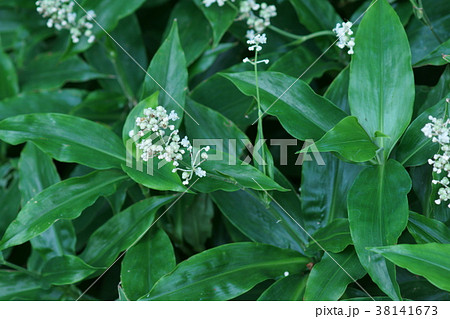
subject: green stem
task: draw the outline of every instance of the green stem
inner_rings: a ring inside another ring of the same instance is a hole
[[[297,35],[283,30],[276,27],[272,25],[271,24],[268,28],[273,31],[278,33],[279,34],[284,36],[296,40],[289,44],[290,45],[297,45],[307,41],[314,38],[325,36],[334,36],[335,34],[333,31],[327,30],[320,31],[306,35]]]
[[[255,79],[256,95],[258,111],[258,132],[259,140],[263,140],[264,139],[263,132],[262,120],[263,114],[261,107],[260,97],[260,93],[258,79],[258,69],[257,65],[258,59],[258,52],[255,48],[255,58],[254,65]],[[264,162],[265,162],[265,152],[264,147],[265,146],[261,147],[261,157]],[[264,175],[267,175],[267,171],[265,163],[262,163],[262,167]],[[257,143],[260,141],[256,141]]]

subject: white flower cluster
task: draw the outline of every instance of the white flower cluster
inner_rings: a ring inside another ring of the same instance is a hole
[[[270,25],[270,19],[277,15],[276,7],[273,5],[268,5],[265,3],[258,4],[255,0],[245,0],[240,2],[240,19],[246,19],[247,24],[249,28],[254,29],[258,33],[264,32],[264,29]]]
[[[249,51],[254,51],[258,52],[262,50],[262,48],[261,44],[266,44],[267,40],[266,34],[255,34],[254,30],[249,30],[247,33],[247,38],[250,39],[246,42],[251,46],[248,47]],[[245,63],[249,63],[254,64],[263,63],[268,64],[270,60],[266,59],[265,59],[253,62],[247,57],[243,59],[244,64]]]
[[[158,159],[173,163],[175,167],[171,172],[176,173],[179,169],[182,173],[183,184],[187,185],[192,178],[194,174],[200,177],[206,176],[206,173],[200,166],[208,157],[209,146],[199,149],[195,155],[187,136],[181,139],[175,127],[170,121],[175,121],[179,119],[177,114],[172,110],[169,115],[166,109],[159,105],[156,109],[148,108],[144,110],[144,116],[136,118],[136,124],[139,131],[131,130],[129,133],[129,137],[134,139],[137,143],[137,147],[142,151],[141,159],[146,162],[151,158],[157,157]],[[187,150],[190,155],[190,167],[186,168],[178,168],[180,162]],[[167,137],[166,131],[171,132]]]
[[[449,186],[450,182],[449,177],[450,179],[450,127],[448,127],[450,120],[437,119],[431,116],[428,117],[431,123],[427,123],[422,129],[422,131],[426,137],[431,138],[434,143],[439,143],[443,154],[435,154],[432,159],[428,159],[428,163],[433,166],[433,172],[440,174],[444,171],[448,174],[440,180],[432,180],[433,184],[439,184],[443,186],[438,191],[439,199],[435,200],[435,202],[438,206],[443,201],[445,202],[450,200],[450,188]],[[448,206],[450,209],[450,204]]]
[[[91,10],[87,12],[88,13],[77,20],[77,13],[73,11],[74,2],[69,0],[36,0],[37,11],[43,18],[48,18],[47,25],[50,29],[53,27],[58,30],[66,29],[70,31],[71,37],[73,43],[79,43],[81,36],[87,36],[89,44],[95,42],[95,37],[92,31],[93,25],[91,22],[96,16],[95,12]]]
[[[207,7],[210,7],[212,4],[217,2],[218,6],[223,6],[227,0],[203,0],[203,4]],[[236,0],[230,0],[233,2]]]
[[[337,46],[342,49],[345,47],[349,48],[348,54],[350,55],[354,54],[354,52],[353,48],[355,45],[355,38],[350,36],[354,35],[353,34],[353,30],[352,32],[351,28],[353,24],[350,22],[346,22],[342,23],[343,24],[337,23],[336,28],[333,29],[333,31],[336,35],[338,38]]]

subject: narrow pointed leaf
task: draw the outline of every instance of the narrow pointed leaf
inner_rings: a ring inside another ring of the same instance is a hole
[[[307,281],[305,294],[304,295],[304,300],[315,301],[336,301],[343,295],[348,284],[353,283],[353,280],[357,280],[362,278],[367,273],[360,263],[357,255],[353,248],[351,247],[338,254],[330,253],[330,255],[324,254],[322,260],[313,267]]]
[[[97,169],[120,168],[120,164],[125,161],[125,150],[121,141],[111,130],[97,123],[73,116],[61,114],[46,113],[48,114],[39,114],[21,115],[6,119],[0,122],[0,139],[10,144],[17,145],[27,141],[31,141],[43,151],[59,161],[66,162],[76,162]]]
[[[424,277],[434,285],[439,288],[450,292],[450,244],[430,243],[426,244],[406,245],[408,244],[373,248],[370,250],[380,254],[402,268],[406,268],[413,273]]]
[[[200,253],[179,264],[173,271],[160,279],[148,294],[140,300],[228,300],[240,295],[249,290],[258,283],[268,279],[280,277],[287,271],[293,274],[299,274],[310,260],[296,252],[258,243],[234,243],[220,246]]]
[[[178,31],[177,22],[175,21],[169,34],[151,61],[148,72],[153,78],[146,76],[143,88],[143,97],[145,98],[157,91],[160,91],[159,100],[160,105],[164,106],[169,112],[173,110],[177,113],[180,119],[177,121],[178,127],[183,117],[185,100],[187,89],[188,76],[185,56],[181,46]]]
[[[317,252],[323,250],[329,252],[338,253],[344,250],[347,246],[353,244],[350,232],[349,223],[347,219],[341,218],[337,218],[332,221],[324,227],[315,232],[312,236],[314,240],[310,239],[307,249],[309,251]]]
[[[331,129],[341,120],[346,116],[345,112],[336,107],[332,102],[318,95],[303,81],[277,72],[260,72],[258,76],[258,81],[260,89],[261,103],[264,110],[269,114],[277,117],[283,126],[291,135],[300,140],[311,139],[320,139],[325,133]],[[236,87],[243,93],[248,96],[254,96],[256,91],[254,72],[244,72],[240,73],[225,73],[221,75],[233,82]]]
[[[0,251],[12,246],[21,244],[37,236],[49,228],[52,224],[61,219],[73,219],[79,216],[83,210],[91,205],[101,196],[107,196],[113,193],[116,189],[118,184],[125,180],[127,177],[118,171],[97,171],[82,177],[72,178],[58,183],[46,189],[34,197],[24,206],[15,220],[11,223],[0,242]]]
[[[424,216],[410,211],[408,226],[408,230],[414,238],[418,244],[433,243],[433,242],[445,244],[450,244],[450,230],[448,226],[437,220],[430,218]]]
[[[155,196],[136,203],[110,219],[96,230],[89,239],[86,247],[80,256],[87,264],[97,267],[108,267],[112,264],[119,253],[129,248],[142,236],[147,232],[152,223],[159,208],[173,200],[175,196]]]

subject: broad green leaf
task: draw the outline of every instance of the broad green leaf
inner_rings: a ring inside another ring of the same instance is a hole
[[[347,113],[350,113],[348,98],[349,79],[350,69],[351,68],[347,67],[341,71],[333,81],[328,88],[324,95],[324,97],[328,99],[334,103],[340,108]]]
[[[159,100],[160,105],[164,106],[168,112],[174,110],[178,115],[180,119],[176,122],[178,127],[183,117],[188,77],[185,55],[180,43],[177,22],[175,21],[169,34],[151,61],[148,72],[154,79],[147,76],[144,81],[142,98],[144,98],[155,93],[156,91],[160,91]]]
[[[348,194],[348,211],[351,235],[360,261],[375,283],[391,298],[395,300],[401,300],[399,288],[395,278],[395,266],[380,256],[365,248],[396,244],[398,238],[406,227],[409,213],[407,195],[411,188],[411,180],[405,169],[396,160],[390,160],[383,165],[365,168],[356,179]]]
[[[340,121],[334,128],[329,131],[318,141],[314,143],[314,144],[320,152],[337,152],[345,158],[354,162],[365,162],[375,157],[378,147],[374,144],[369,136],[358,122],[357,118],[353,116],[349,116]],[[305,148],[300,153],[307,152],[309,148]]]
[[[445,244],[450,244],[450,230],[448,226],[437,220],[425,217],[425,216],[412,212],[410,212],[408,226],[408,230],[414,238],[418,244],[433,243],[433,242]]]
[[[6,119],[0,122],[0,139],[10,144],[17,145],[27,141],[31,141],[42,150],[57,160],[64,162],[76,162],[90,167],[99,169],[120,168],[120,164],[124,162],[125,152],[123,145],[119,138],[107,128],[99,124],[81,118],[62,114],[49,113],[45,114],[39,114],[21,115]]]
[[[48,284],[44,282],[41,278],[33,277],[25,273],[16,271],[0,270],[0,300],[4,301],[23,300],[59,300],[62,295],[61,291],[51,288],[49,290]]]
[[[100,0],[84,0],[79,2],[86,11],[93,10],[96,15],[95,19],[102,28],[109,32],[117,26],[118,21],[136,11],[146,0],[134,0],[107,2]],[[86,37],[82,37],[78,44],[70,46],[69,51],[75,53],[80,52],[85,50],[91,46],[87,41]],[[99,38],[106,33],[94,23],[93,33],[98,38]]]
[[[267,289],[258,299],[258,301],[302,301],[305,290],[306,282],[308,277],[303,275],[290,275],[292,276],[287,276],[278,280]]]
[[[419,62],[426,57],[433,51],[440,46],[442,42],[447,41],[449,37],[450,23],[450,3],[445,0],[421,0],[423,11],[427,16],[431,23],[430,27],[423,22],[416,18],[412,19],[411,23],[408,25],[407,30],[408,37],[411,44],[412,60],[413,65]]]
[[[69,113],[71,109],[81,103],[84,93],[83,91],[71,89],[64,89],[59,91],[28,93],[22,93],[15,97],[6,99],[0,101],[0,120],[22,114],[39,113]]]
[[[45,189],[56,183],[61,182],[57,170],[50,157],[44,153],[38,148],[31,143],[27,143],[21,154],[19,162],[19,186],[22,196],[22,203],[25,204],[32,198]],[[53,257],[68,254],[75,254],[75,245],[76,241],[75,232],[71,221],[67,220],[59,220],[43,233],[31,240],[33,251],[38,253],[44,259],[39,262],[35,262],[36,266],[42,267],[44,261],[47,261]]]
[[[121,280],[123,289],[130,300],[136,300],[150,291],[153,286],[161,277],[174,269],[176,265],[175,256],[173,248],[169,238],[165,232],[161,228],[156,228],[149,231],[142,239],[139,243],[128,250],[122,262],[121,273]]]
[[[314,47],[313,49],[303,46],[299,46],[283,55],[271,64],[268,70],[274,72],[279,72],[296,78],[300,76],[304,82],[309,83],[316,78],[320,78],[326,72],[332,70],[338,70],[343,66],[337,62],[330,59],[325,56],[320,59],[321,60],[316,61],[318,56],[320,56],[322,52],[318,49]]]
[[[342,22],[342,20],[336,12],[330,2],[326,0],[290,0],[291,4],[292,4],[296,11],[300,21],[309,31],[314,32],[324,30],[330,30],[334,28],[338,22]]]
[[[219,57],[226,52],[236,47],[238,44],[237,42],[233,43],[228,42],[226,43],[222,43],[218,45],[214,48],[206,50],[199,59],[192,64],[189,69],[189,80],[193,80],[197,83],[197,79],[202,79],[204,75],[205,77],[208,73],[202,74],[212,67],[216,61],[218,62],[220,61]]]
[[[175,196],[155,196],[136,203],[110,219],[96,230],[89,239],[86,247],[80,256],[87,264],[97,267],[109,267],[114,261],[120,252],[128,249],[147,232],[151,225],[159,208],[175,199]]]
[[[223,152],[230,154],[234,154],[239,157],[243,152],[245,148],[245,144],[249,142],[247,136],[230,120],[215,110],[202,105],[188,98],[187,100],[186,111],[194,118],[196,122],[190,118],[186,118],[185,123],[187,133],[190,139],[194,140],[199,139],[203,139],[202,144],[214,146],[218,141]]]
[[[381,255],[397,265],[408,270],[413,273],[424,277],[434,285],[439,288],[450,292],[450,244],[430,243],[425,244],[407,245],[407,244],[373,248],[370,250]]]
[[[187,65],[191,65],[213,42],[213,32],[209,22],[199,8],[195,5],[194,1],[179,1],[174,7],[169,18],[164,21],[174,21],[178,24],[180,40],[183,50],[185,53]],[[166,35],[173,26],[171,22],[167,24]]]
[[[421,104],[418,105],[420,106],[417,110],[416,115],[420,114],[429,108],[435,105],[449,94],[450,90],[450,65],[445,68],[445,69],[436,85],[430,89],[426,97],[425,101]]]
[[[310,234],[327,225],[336,218],[347,218],[347,194],[356,177],[363,168],[358,165],[345,163],[329,153],[323,153],[322,156],[326,165],[320,165],[315,161],[308,161],[304,162],[302,168],[301,201],[302,213],[304,217],[306,229]]]
[[[112,194],[116,189],[118,184],[127,178],[119,171],[97,171],[83,177],[71,178],[48,187],[33,198],[23,207],[18,216],[10,225],[7,230],[0,243],[0,251],[9,247],[21,244],[33,238],[42,233],[58,220],[63,219],[73,219],[79,216],[83,210],[91,205],[101,196],[106,196]]]
[[[88,265],[80,258],[72,255],[68,255],[66,256],[61,256],[55,257],[49,260],[44,266],[42,272],[43,279],[49,283],[53,285],[67,285],[79,282],[86,278],[90,275],[94,273],[99,268],[95,268]]]
[[[228,300],[240,295],[254,287],[257,283],[282,276],[286,271],[293,274],[301,273],[310,260],[296,252],[258,243],[234,243],[220,246],[200,253],[179,264],[172,272],[162,277],[148,294],[141,298],[141,300]]]
[[[211,196],[218,207],[231,223],[250,239],[254,241],[268,244],[282,248],[289,248],[303,253],[307,240],[307,235],[297,223],[304,227],[304,223],[302,213],[300,207],[300,200],[293,188],[282,174],[275,170],[275,178],[281,185],[290,190],[289,192],[273,192],[274,201],[267,205],[257,193],[250,190],[242,190],[235,192],[225,192],[221,191],[212,193]]]
[[[218,112],[233,122],[242,130],[243,130],[253,122],[256,118],[256,109],[251,107],[253,98],[242,94],[231,82],[218,74],[217,74],[200,83],[190,94],[190,97],[201,104],[206,106]]]
[[[260,72],[258,81],[260,89],[261,101],[263,109],[269,114],[277,117],[287,132],[296,138],[301,140],[310,139],[319,139],[347,115],[328,100],[318,95],[304,82],[283,74],[275,72]],[[242,73],[224,73],[222,75],[231,81],[247,96],[255,96],[255,80],[253,72],[244,72]]]
[[[118,294],[119,296],[118,301],[131,301],[127,295],[126,295],[124,290],[120,285],[119,283],[118,288]]]
[[[234,7],[227,5],[219,6],[215,4],[209,7],[206,7],[202,0],[194,0],[194,2],[197,6],[203,13],[208,20],[212,28],[213,32],[214,40],[213,47],[216,47],[225,33],[232,24],[237,16],[238,12]]]
[[[356,280],[360,279],[367,273],[360,263],[357,255],[353,248],[349,247],[344,251],[338,254],[330,253],[330,255],[324,254],[322,260],[313,267],[307,281],[304,296],[304,300],[314,301],[334,301],[339,299],[343,295],[348,284],[352,283]]]
[[[344,250],[347,246],[353,244],[352,239],[350,233],[349,223],[347,219],[341,218],[337,218],[332,221],[324,227],[315,232],[312,236],[315,240],[310,239],[307,249],[307,251],[315,251],[313,252],[321,251],[322,249],[328,252],[338,253]],[[317,244],[318,242],[320,246]]]
[[[396,159],[402,164],[406,166],[419,166],[424,164],[438,152],[439,148],[439,143],[433,143],[431,139],[425,136],[421,129],[428,123],[430,123],[429,116],[432,116],[438,118],[444,118],[450,115],[445,97],[434,106],[426,110],[415,119],[408,128],[400,141],[395,153]]]
[[[14,65],[12,61],[6,53],[4,53],[0,42],[0,100],[17,95],[19,91],[18,78]]]
[[[384,149],[385,159],[389,155],[393,147],[401,136],[411,120],[414,98],[414,78],[411,65],[411,56],[407,36],[399,19],[395,12],[386,0],[379,0],[374,2],[372,6],[365,15],[358,29],[355,40],[358,44],[355,48],[355,53],[352,59],[350,70],[349,98],[351,114],[357,117],[362,126],[374,140],[379,147]],[[375,138],[375,132],[378,131],[390,137]]]
[[[450,293],[446,291],[442,290],[431,284],[428,280],[423,277],[415,275],[406,270],[407,269],[399,268],[397,270],[397,281],[399,282],[400,288],[402,292],[402,296],[406,299],[421,301],[450,301]]]
[[[58,53],[46,53],[37,56],[22,68],[19,73],[20,83],[23,91],[45,90],[58,88],[63,86],[66,82],[83,82],[98,78],[105,78],[107,75],[99,73],[77,56],[75,56],[65,59]]]

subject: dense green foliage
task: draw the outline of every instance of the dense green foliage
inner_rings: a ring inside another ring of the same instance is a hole
[[[245,57],[255,55],[247,49],[246,24],[239,12],[239,0],[206,6],[202,0],[79,0],[82,7],[97,14],[86,36],[78,39],[72,30],[49,28],[32,0],[0,0],[0,300],[373,300],[450,300],[450,209],[446,201],[438,202],[440,185],[431,181],[444,178],[426,162],[442,149],[422,132],[430,116],[447,120],[450,110],[450,2],[446,0],[266,0],[276,6],[277,14],[266,29],[267,43],[255,59],[269,59],[270,63],[242,63]],[[201,164],[206,176],[192,170],[188,180],[172,161],[159,168],[160,161],[140,161],[135,136],[136,120],[160,105],[178,115],[170,124],[184,136],[212,147]],[[332,29],[344,21],[353,21],[354,55],[338,48]],[[259,148],[257,142],[266,139],[267,143]],[[84,12],[74,3],[74,12]]]

